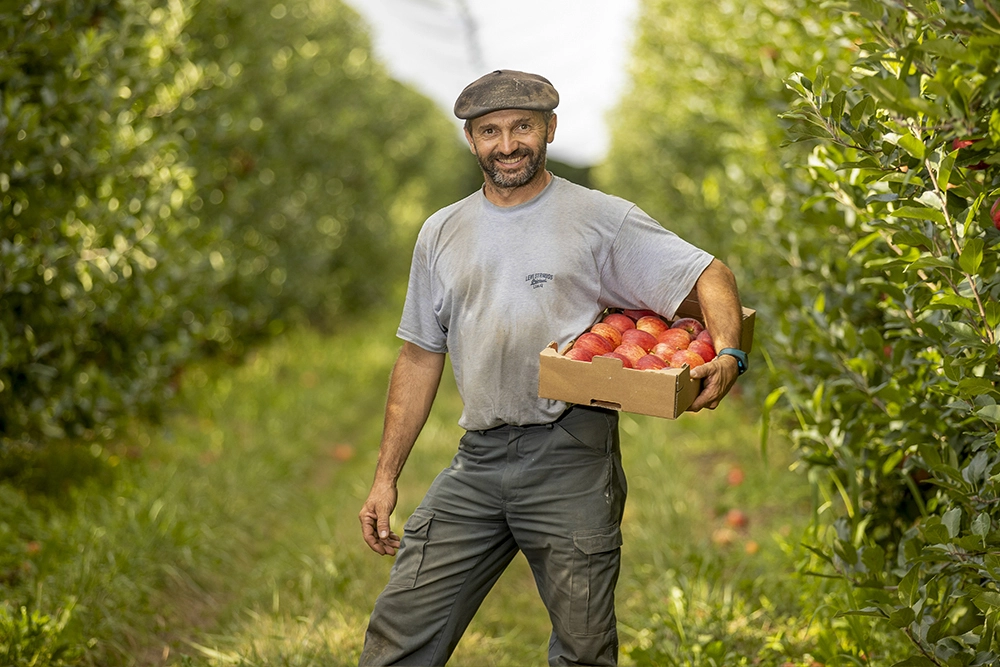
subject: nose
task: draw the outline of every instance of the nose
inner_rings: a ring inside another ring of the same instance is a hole
[[[502,153],[509,155],[515,151],[518,147],[518,143],[515,137],[510,132],[503,132],[499,148]]]

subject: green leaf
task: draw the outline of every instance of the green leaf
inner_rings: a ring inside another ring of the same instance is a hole
[[[973,599],[974,603],[981,611],[986,612],[1000,608],[1000,593],[991,591],[987,591],[980,594]]]
[[[880,232],[872,232],[855,242],[848,252],[848,256],[852,257],[859,252],[880,238],[881,234]]]
[[[901,607],[891,613],[888,620],[891,625],[898,628],[902,628],[907,626],[914,621],[916,616],[915,613],[911,607]]]
[[[892,667],[937,667],[938,664],[921,655],[913,655],[893,664]]]
[[[975,411],[977,416],[985,421],[993,423],[1000,424],[1000,405],[987,405]]]
[[[972,521],[970,529],[973,534],[979,537],[984,538],[988,535],[991,528],[991,518],[987,512],[982,512]]]
[[[933,248],[933,242],[929,237],[921,233],[913,231],[900,231],[893,234],[893,244],[922,248],[929,251]]]
[[[843,115],[846,99],[846,91],[839,91],[834,97],[831,103],[831,117],[835,124],[839,126]]]
[[[948,309],[961,308],[969,310],[976,310],[975,302],[966,297],[962,297],[954,294],[944,294],[942,295],[935,295],[928,307],[933,308]]]
[[[959,382],[958,389],[959,393],[964,397],[972,397],[991,393],[996,389],[991,381],[984,378],[976,377],[968,377],[963,379]]]
[[[982,238],[977,238],[968,239],[959,259],[959,263],[964,272],[970,275],[977,275],[982,262],[984,242]]]
[[[930,208],[909,206],[905,206],[890,212],[893,217],[923,220],[929,220],[942,225],[946,224],[943,212]]]
[[[946,512],[942,516],[942,524],[946,527],[950,538],[955,538],[960,532],[962,513],[961,507],[956,506]]]
[[[900,600],[905,606],[910,606],[915,603],[919,596],[919,566],[914,565],[900,581],[897,590]]]
[[[897,144],[912,156],[918,159],[923,159],[926,153],[926,148],[923,142],[918,138],[910,134],[904,134],[899,137]]]

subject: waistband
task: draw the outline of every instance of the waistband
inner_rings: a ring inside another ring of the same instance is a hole
[[[512,429],[550,429],[556,424],[568,418],[572,415],[579,414],[584,412],[602,414],[617,414],[616,410],[594,406],[572,404],[567,407],[560,416],[550,422],[531,424],[503,424],[487,429],[475,429],[471,431],[483,434],[499,432],[503,432]]]

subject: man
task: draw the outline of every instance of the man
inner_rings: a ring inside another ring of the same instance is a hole
[[[485,596],[518,551],[524,552],[552,621],[549,664],[611,665],[618,663],[613,591],[619,574],[620,527],[626,491],[618,443],[617,412],[541,399],[537,395],[539,352],[552,340],[562,345],[589,327],[607,306],[653,310],[669,317],[692,289],[696,293],[718,350],[738,348],[743,320],[734,277],[724,265],[660,226],[629,202],[569,183],[545,170],[546,147],[555,137],[558,94],[547,78],[500,69],[469,84],[456,101],[455,114],[466,121],[465,136],[485,175],[482,190],[430,216],[421,230],[413,255],[408,291],[398,335],[405,341],[391,376],[382,441],[373,486],[359,515],[365,540],[376,553],[397,556],[387,586],[377,600],[369,624],[360,664],[444,665]],[[430,410],[448,353],[464,403],[460,425],[466,430],[451,466],[440,474],[405,525],[402,541],[388,527],[397,498],[396,481]],[[691,372],[704,384],[691,409],[715,408],[745,367],[745,359],[724,354]]]

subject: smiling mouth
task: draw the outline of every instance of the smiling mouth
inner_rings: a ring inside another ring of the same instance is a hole
[[[494,157],[494,162],[504,166],[516,166],[529,156],[523,153],[521,154],[517,154],[510,156],[498,156]]]

